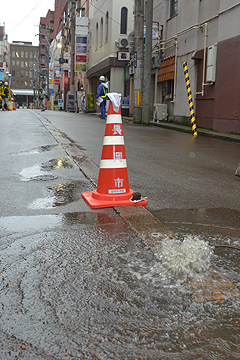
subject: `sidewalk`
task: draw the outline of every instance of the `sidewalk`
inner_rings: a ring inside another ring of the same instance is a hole
[[[223,133],[212,130],[197,127],[197,131],[198,135],[202,135],[203,136],[216,138],[229,141],[240,142],[240,134],[233,134]],[[191,125],[187,126],[183,125],[169,122],[167,121],[150,121],[150,125],[152,125],[165,128],[183,132],[188,133],[192,133]],[[124,117],[123,115],[123,120],[125,120],[133,122],[133,118],[131,117]]]

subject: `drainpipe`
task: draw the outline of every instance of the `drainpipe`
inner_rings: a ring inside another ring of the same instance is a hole
[[[178,43],[176,38],[175,43],[175,64],[174,79],[174,83],[173,96],[173,100],[170,102],[173,103],[175,102],[176,94],[176,81],[177,65],[177,45]]]
[[[212,83],[205,83],[205,79],[206,65],[206,57],[207,41],[207,23],[203,24],[205,25],[205,31],[204,48],[203,64],[203,68],[202,85],[202,91],[200,92],[196,92],[196,94],[200,94],[203,98],[204,94],[204,87],[208,85],[212,85],[214,83],[210,82]]]

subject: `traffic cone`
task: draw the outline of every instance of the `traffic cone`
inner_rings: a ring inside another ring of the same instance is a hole
[[[88,192],[84,192],[81,194],[83,198],[91,208],[100,208],[131,205],[147,205],[148,201],[139,194],[130,189],[129,190],[129,185],[124,141],[122,123],[121,111],[120,106],[117,114],[113,109],[112,101],[110,101],[109,105],[104,138],[99,172],[97,189]]]

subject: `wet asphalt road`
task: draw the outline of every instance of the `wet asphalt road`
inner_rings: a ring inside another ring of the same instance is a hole
[[[19,111],[0,114],[1,185],[0,232],[0,258],[1,278],[0,301],[1,330],[0,337],[0,359],[218,359],[240,359],[239,314],[239,296],[228,295],[225,300],[203,301],[198,302],[194,292],[173,277],[167,277],[158,266],[159,260],[149,248],[138,230],[134,231],[113,209],[91,210],[81,198],[81,192],[94,189],[97,181],[97,167],[99,166],[105,123],[95,116],[59,112]],[[180,239],[186,234],[200,235],[213,245],[218,242],[239,246],[239,205],[238,196],[240,181],[234,174],[240,158],[240,144],[200,137],[193,139],[191,135],[153,127],[149,128],[123,123],[130,187],[148,197],[149,202],[148,209],[169,229]],[[213,267],[240,289],[238,252],[220,251],[212,257]]]

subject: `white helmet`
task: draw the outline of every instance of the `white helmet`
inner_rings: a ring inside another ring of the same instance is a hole
[[[104,76],[100,76],[99,80],[102,81],[106,82],[105,81],[105,77]]]
[[[8,82],[5,82],[4,85],[8,85]]]

